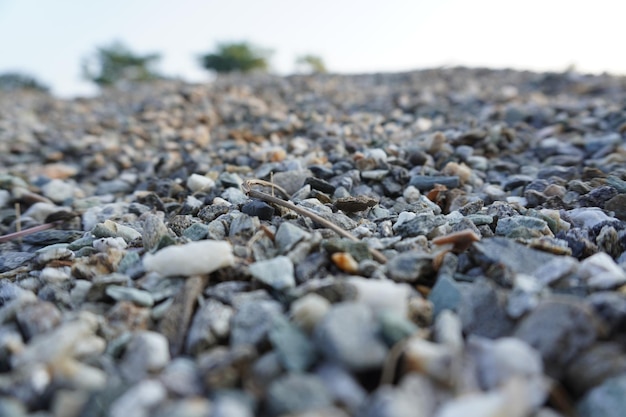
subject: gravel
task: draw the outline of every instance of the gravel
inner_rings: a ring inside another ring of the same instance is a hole
[[[278,416],[488,416],[527,417],[623,415],[626,365],[626,147],[626,79],[614,76],[456,68],[388,74],[292,76],[228,75],[205,85],[166,81],[103,91],[99,98],[62,100],[43,94],[20,92],[0,96],[0,416]]]

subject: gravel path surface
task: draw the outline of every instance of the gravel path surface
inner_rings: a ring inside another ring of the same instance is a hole
[[[491,417],[624,416],[626,398],[626,78],[455,68],[404,73],[349,76],[227,76],[205,86],[171,82],[136,86],[126,91],[109,91],[94,99],[61,100],[28,92],[0,97],[0,416],[75,417],[178,416],[182,417],[237,416]]]

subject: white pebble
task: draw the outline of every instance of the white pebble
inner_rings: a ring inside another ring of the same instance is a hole
[[[398,215],[398,219],[394,225],[392,226],[393,230],[397,230],[398,227],[404,223],[416,217],[415,213],[403,211]]]
[[[45,283],[55,284],[60,283],[67,281],[71,278],[71,269],[68,267],[62,267],[58,268],[50,267],[44,267],[39,276],[40,280]]]
[[[193,173],[189,176],[186,183],[188,188],[193,192],[205,192],[210,190],[215,187],[215,182],[211,178],[201,175]]]
[[[331,306],[330,302],[321,296],[313,293],[310,293],[292,303],[290,311],[292,317],[295,323],[303,329],[307,331],[312,331],[316,325],[327,313]]]
[[[5,190],[0,190],[0,208],[6,207],[11,199],[11,194],[9,191]]]
[[[375,311],[392,311],[397,313],[404,318],[408,311],[408,302],[411,291],[410,287],[406,284],[402,284],[389,280],[375,280],[358,277],[350,277],[348,282],[356,288],[357,294],[357,300],[367,305]]]
[[[485,394],[471,394],[460,397],[446,403],[439,411],[435,417],[506,417],[510,415],[505,411],[507,410],[506,397],[499,392],[494,392]]]
[[[105,238],[95,239],[92,244],[95,249],[100,252],[107,252],[108,249],[126,249],[127,245],[126,241],[121,237],[109,237]]]
[[[124,417],[129,416],[142,417],[146,417],[152,414],[151,408],[165,400],[167,396],[167,391],[161,382],[154,380],[145,380],[126,391],[123,395],[118,398],[112,403],[109,413],[109,417]]]
[[[75,185],[71,184],[59,179],[54,179],[42,186],[42,191],[43,195],[47,197],[51,200],[57,203],[61,203],[66,200],[73,198],[74,196]]]
[[[403,193],[403,197],[405,198],[408,203],[414,203],[420,199],[421,193],[417,188],[411,185],[407,186],[409,187],[406,187]]]
[[[591,288],[598,289],[610,289],[626,283],[626,274],[622,268],[614,262],[610,255],[604,252],[599,252],[582,261],[580,265],[579,274],[583,277],[587,279],[587,283]]]
[[[153,254],[147,253],[143,259],[143,263],[146,270],[150,272],[157,272],[163,276],[189,276],[201,274],[207,274],[224,267],[231,266],[234,264],[233,248],[230,243],[223,241],[204,240],[177,246],[169,246]]]

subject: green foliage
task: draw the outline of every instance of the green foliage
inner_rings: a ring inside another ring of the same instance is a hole
[[[303,69],[304,73],[305,72],[316,74],[326,73],[327,69],[325,64],[322,58],[318,56],[307,54],[309,55],[304,55],[297,58],[296,63],[297,66]]]
[[[267,71],[269,66],[268,60],[271,54],[271,51],[256,47],[246,42],[240,42],[238,43],[227,43],[217,44],[217,52],[204,55],[200,57],[201,64],[205,69],[215,71],[219,73],[224,73],[236,71],[245,72],[256,70]]]
[[[164,78],[153,68],[160,59],[160,55],[155,53],[143,55],[138,55],[129,50],[125,45],[119,42],[115,42],[107,46],[98,47],[94,55],[89,57],[83,61],[83,76],[101,87],[113,85],[122,81],[141,82]]]
[[[17,72],[9,72],[0,74],[0,91],[7,92],[13,92],[19,90],[26,90],[42,92],[48,92],[49,88],[37,80],[33,77],[29,75]]]

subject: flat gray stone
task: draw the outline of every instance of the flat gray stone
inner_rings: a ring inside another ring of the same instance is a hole
[[[149,307],[154,306],[154,300],[151,294],[147,291],[134,288],[116,285],[108,285],[105,290],[106,295],[117,301],[130,301],[140,306]]]
[[[278,358],[281,363],[287,371],[302,372],[307,370],[314,362],[316,358],[316,353],[314,345],[306,334],[298,327],[291,323],[284,316],[275,316],[273,325],[269,333],[269,338],[277,352]]]
[[[295,287],[295,280],[294,267],[292,262],[287,256],[279,256],[271,259],[255,262],[249,266],[250,273],[258,280],[271,287],[280,291]]]
[[[330,361],[334,361],[354,371],[361,371],[375,369],[383,365],[387,352],[387,347],[379,336],[379,326],[371,311],[365,304],[352,302],[342,302],[334,305],[317,326],[315,330],[315,340],[318,347]]]
[[[292,373],[284,376],[271,383],[267,392],[267,405],[270,416],[279,416],[298,413],[310,410],[317,410],[328,407],[332,404],[332,397],[322,382],[316,377],[312,375]]]
[[[387,265],[387,269],[389,277],[398,282],[414,282],[420,279],[426,279],[430,277],[434,274],[433,263],[433,259],[432,255],[422,253],[415,251],[409,251],[398,255],[390,260]]]
[[[288,252],[298,243],[303,240],[308,240],[311,236],[311,234],[290,222],[284,222],[279,227],[275,236],[275,242],[278,249],[281,254],[284,254]]]
[[[601,385],[595,388],[586,394],[577,405],[576,409],[581,417],[623,417],[626,406],[626,373],[606,381]]]
[[[484,261],[490,264],[502,264],[514,273],[521,273],[531,275],[541,266],[555,259],[562,259],[562,257],[527,247],[512,240],[500,237],[495,237],[475,242],[473,245],[482,256]]]
[[[547,374],[555,378],[559,378],[569,363],[596,340],[598,333],[596,325],[596,319],[591,310],[577,299],[564,297],[542,302],[528,315],[519,323],[513,335],[521,339],[539,351],[543,358]]]
[[[231,322],[231,330],[230,341],[232,346],[251,345],[256,345],[267,339],[268,331],[272,328],[275,316],[282,314],[282,305],[275,301],[265,300],[252,300],[241,303]]]
[[[506,301],[503,296],[494,285],[487,281],[480,281],[468,286],[462,293],[461,300],[458,309],[458,314],[461,319],[463,330],[465,334],[471,334],[488,338],[497,338],[507,336],[513,331],[514,322],[508,316],[506,312]]]
[[[461,300],[462,286],[468,284],[462,284],[457,282],[452,278],[446,275],[442,275],[438,277],[436,282],[428,296],[428,300],[433,303],[433,317],[437,317],[443,310],[450,310],[456,312]]]
[[[460,183],[460,178],[457,176],[435,176],[419,175],[415,175],[411,177],[409,184],[415,187],[421,191],[427,191],[432,189],[436,184],[440,184],[445,186],[448,188],[455,188],[459,187]]]

